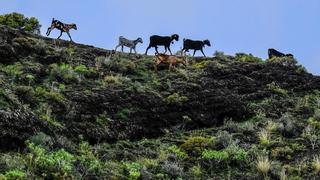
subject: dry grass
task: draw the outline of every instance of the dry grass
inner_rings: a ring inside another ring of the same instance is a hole
[[[258,135],[259,141],[261,145],[265,145],[266,146],[270,144],[271,142],[271,136],[269,132],[270,131],[268,131],[264,129],[262,130],[258,133]]]
[[[280,180],[288,180],[288,177],[286,173],[286,169],[284,168],[283,167],[280,173]]]
[[[272,163],[269,159],[269,157],[265,156],[258,156],[257,160],[256,167],[259,172],[265,176],[263,177],[267,177],[267,175],[271,168]]]
[[[319,156],[314,156],[312,163],[312,165],[316,174],[319,174],[320,172],[320,156],[318,155]]]
[[[274,132],[277,131],[278,127],[279,129],[279,124],[275,122],[271,121],[268,121],[266,128],[266,130],[270,132]]]

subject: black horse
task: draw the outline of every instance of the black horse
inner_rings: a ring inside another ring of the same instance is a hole
[[[171,55],[172,55],[171,49],[170,48],[170,44],[173,43],[174,40],[179,41],[179,35],[175,34],[171,35],[173,36],[162,36],[154,35],[150,37],[150,43],[147,49],[146,50],[145,54],[147,55],[148,50],[153,46],[158,54],[158,46],[164,46],[165,48],[165,53],[166,53],[168,49]]]

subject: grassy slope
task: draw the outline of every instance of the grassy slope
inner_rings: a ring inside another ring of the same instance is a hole
[[[3,63],[0,67],[0,118],[0,138],[2,154],[0,154],[0,179],[30,178],[41,177],[53,178],[140,179],[180,179],[252,179],[289,177],[289,179],[310,179],[317,176],[320,170],[320,160],[316,158],[319,153],[320,106],[319,79],[307,73],[291,59],[275,59],[264,62],[257,58],[247,55],[241,55],[230,57],[219,54],[214,59],[189,59],[188,67],[180,67],[171,72],[165,68],[157,73],[153,70],[153,57],[136,57],[123,54],[111,56],[109,51],[88,46],[37,37],[0,26],[1,35],[7,39],[8,43],[1,46],[0,56]]]

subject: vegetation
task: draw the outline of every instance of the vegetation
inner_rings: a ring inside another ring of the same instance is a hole
[[[136,57],[120,53],[113,55],[108,51],[94,47],[69,43],[64,41],[53,41],[27,35],[1,26],[0,32],[12,39],[13,44],[6,44],[20,54],[14,54],[12,59],[0,50],[0,59],[11,59],[0,64],[0,179],[235,179],[306,179],[319,178],[320,166],[319,156],[320,126],[320,78],[304,72],[292,59],[281,58],[264,61],[249,54],[225,55],[219,51],[214,58],[195,59],[189,58],[187,67],[178,67],[172,72],[164,65],[159,65],[159,71],[155,72],[153,66],[153,57],[145,56]],[[14,37],[7,35],[8,30]]]
[[[21,14],[17,13],[9,13],[11,14],[0,15],[0,23],[1,25],[5,25],[14,28],[22,28],[26,31],[32,32],[38,28],[39,26],[39,21],[34,17],[28,18]]]

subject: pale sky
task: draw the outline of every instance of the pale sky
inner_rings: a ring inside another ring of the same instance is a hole
[[[143,38],[144,44],[138,46],[138,51],[143,54],[149,42],[149,35],[170,35],[176,33],[180,35],[180,41],[172,45],[173,51],[177,51],[182,45],[182,39],[187,38],[198,40],[209,39],[213,46],[205,49],[205,53],[211,57],[215,51],[221,51],[231,55],[240,52],[251,53],[257,57],[267,58],[267,48],[274,48],[285,53],[293,53],[299,62],[307,68],[309,72],[320,75],[320,0],[314,0],[160,0],[67,0],[44,1],[40,0],[0,0],[0,14],[15,12],[21,13],[29,17],[33,16],[39,19],[42,26],[42,34],[44,34],[53,17],[67,23],[76,23],[79,30],[71,32],[73,39],[78,43],[88,44],[107,49],[114,49],[120,35],[124,36],[130,39]],[[50,37],[57,37],[60,32],[54,31]],[[154,50],[150,50],[148,54],[153,54]],[[64,34],[63,39],[69,39]]]

